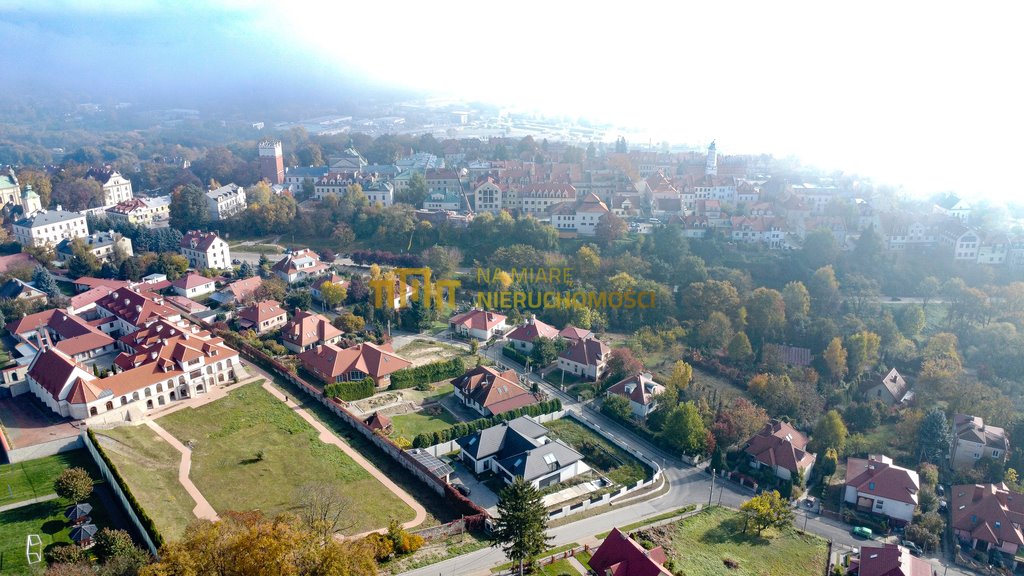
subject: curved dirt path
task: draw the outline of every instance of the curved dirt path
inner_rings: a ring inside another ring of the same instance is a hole
[[[193,509],[193,514],[198,518],[216,521],[220,518],[217,513],[190,479],[189,476],[191,464],[191,450],[185,446],[164,429],[152,420],[146,419],[145,423],[165,441],[182,454],[178,472],[178,481],[197,504]]]
[[[396,484],[348,444],[327,428],[318,420],[301,407],[272,384],[270,378],[263,381],[262,387],[278,399],[282,401],[315,429],[319,434],[319,439],[326,444],[337,446],[376,479],[415,511],[415,518],[402,524],[405,529],[413,528],[423,523],[426,519],[427,514],[425,508],[420,504],[408,493]],[[381,532],[387,529],[382,529],[353,536],[357,537],[374,532]]]

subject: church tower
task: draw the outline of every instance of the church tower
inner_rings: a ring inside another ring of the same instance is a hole
[[[708,147],[705,170],[705,176],[717,176],[717,153],[715,141],[713,141]]]
[[[278,141],[264,140],[259,143],[258,147],[260,174],[261,178],[267,180],[271,185],[284,183],[285,172],[283,162],[282,142]]]
[[[42,209],[40,197],[32,188],[31,184],[27,184],[21,195],[21,203],[24,215],[28,216],[40,211]]]

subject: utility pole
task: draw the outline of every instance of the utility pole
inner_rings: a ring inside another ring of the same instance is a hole
[[[712,504],[713,494],[715,479],[715,471],[716,470],[712,469],[711,488],[709,495],[709,499],[708,506],[710,507]]]

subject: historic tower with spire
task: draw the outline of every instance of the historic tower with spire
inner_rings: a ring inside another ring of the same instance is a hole
[[[713,141],[708,148],[705,169],[705,176],[717,176],[717,153],[715,141]]]

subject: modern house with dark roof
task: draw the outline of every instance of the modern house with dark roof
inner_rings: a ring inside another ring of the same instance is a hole
[[[47,300],[47,295],[19,278],[13,277],[0,285],[0,299],[13,300],[19,300],[30,303],[40,302],[45,304]]]
[[[559,333],[556,328],[539,320],[531,314],[523,325],[518,326],[508,333],[506,337],[513,348],[525,354],[532,352],[535,340],[540,337],[552,339],[557,338]]]
[[[672,576],[672,572],[665,568],[664,564],[668,559],[661,545],[648,550],[617,528],[613,529],[594,553],[589,562],[590,568],[597,574],[601,576]]]
[[[894,465],[891,458],[881,455],[869,455],[868,459],[849,458],[847,464],[844,498],[845,502],[855,505],[860,510],[888,517],[897,524],[902,525],[910,522],[917,506],[920,484],[918,472]]]
[[[537,398],[518,383],[518,375],[513,369],[502,372],[487,366],[479,366],[468,370],[462,375],[451,381],[454,387],[454,396],[465,405],[472,408],[484,416],[498,415],[505,412],[537,403]]]
[[[912,556],[909,550],[896,544],[883,544],[879,546],[862,546],[857,556],[851,559],[846,574],[850,576],[934,576],[935,572],[929,562],[923,559]]]
[[[911,396],[908,391],[909,387],[906,381],[896,368],[892,368],[881,380],[871,387],[866,390],[864,394],[864,400],[869,402],[877,400],[888,406],[900,404],[908,400]]]
[[[607,367],[607,361],[610,356],[610,349],[606,344],[595,338],[587,338],[576,342],[560,354],[557,361],[557,367],[567,373],[591,380],[597,380],[603,375]]]
[[[626,378],[612,385],[606,392],[606,396],[620,396],[629,400],[631,409],[634,417],[640,420],[647,418],[647,416],[658,408],[657,396],[665,391],[665,387],[655,382],[651,373],[642,372]]]
[[[491,470],[509,484],[518,475],[538,489],[570,479],[591,469],[582,461],[582,455],[559,439],[550,439],[546,428],[527,416],[522,416],[458,439],[461,459],[476,475]]]
[[[950,465],[956,469],[972,468],[978,460],[985,457],[1000,461],[1005,461],[1010,447],[1009,440],[1004,428],[986,425],[981,417],[960,414],[955,414],[953,420]]]
[[[778,420],[772,420],[746,443],[744,450],[750,457],[750,463],[753,468],[767,467],[773,470],[778,478],[785,480],[792,480],[802,470],[804,479],[808,478],[816,459],[815,455],[807,451],[808,437],[789,424]]]
[[[1000,551],[1009,562],[1011,568],[1017,567],[1016,555],[1024,544],[1024,534],[1021,529],[1024,519],[1024,495],[1009,490],[1004,483],[994,484],[956,485],[951,488],[951,506],[952,526],[954,537],[966,548],[986,552],[994,549]]]

